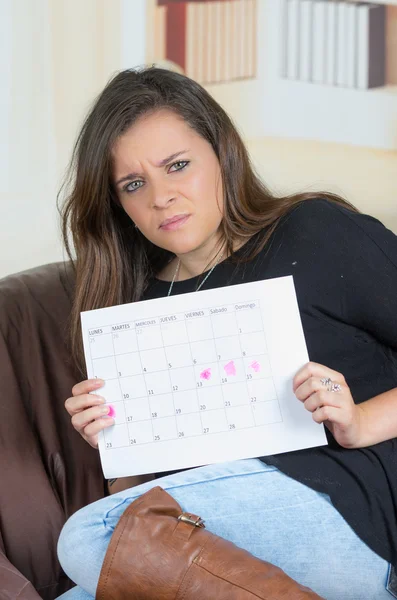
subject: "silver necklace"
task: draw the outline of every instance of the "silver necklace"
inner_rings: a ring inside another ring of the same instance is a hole
[[[200,284],[196,289],[195,291],[199,291],[203,285],[212,273],[221,260],[223,256],[223,252],[219,257],[218,259]],[[181,264],[181,260],[179,259],[178,263],[175,270],[174,275],[169,288],[167,296],[170,296],[175,281],[179,272],[180,266]]]

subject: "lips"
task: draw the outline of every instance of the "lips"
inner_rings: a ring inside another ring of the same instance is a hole
[[[176,228],[180,225],[181,225],[188,220],[187,219],[191,216],[188,214],[179,214],[164,220],[160,225],[161,230],[162,229],[172,229]]]

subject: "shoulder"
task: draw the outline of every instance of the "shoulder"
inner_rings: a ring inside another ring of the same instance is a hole
[[[397,266],[397,236],[389,230],[377,219],[367,214],[357,212],[350,208],[322,198],[305,200],[291,209],[279,224],[279,234],[291,244],[310,244],[313,250],[335,254],[343,254],[347,252],[349,256],[371,253],[381,253]]]
[[[284,222],[290,226],[297,226],[307,228],[315,228],[323,225],[348,227],[353,229],[357,228],[361,228],[365,230],[370,230],[376,225],[384,229],[384,225],[375,218],[369,215],[357,212],[353,208],[319,197],[320,198],[306,200],[291,208],[285,217]]]

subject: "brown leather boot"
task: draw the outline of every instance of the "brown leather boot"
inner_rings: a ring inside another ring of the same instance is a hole
[[[102,568],[96,596],[96,600],[252,600],[256,599],[271,600],[321,600],[319,596],[294,581],[279,568],[255,557],[222,538],[207,531],[202,520],[197,516],[182,512],[181,508],[175,500],[160,487],[155,487],[130,504],[122,516],[112,536]]]

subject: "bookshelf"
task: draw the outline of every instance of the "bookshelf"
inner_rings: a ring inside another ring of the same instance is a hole
[[[397,0],[371,0],[372,4],[384,5],[386,8],[386,30],[385,34],[386,40],[386,84],[382,91],[385,93],[397,94]],[[350,0],[356,3],[363,1],[361,0]]]
[[[282,73],[284,54],[285,0],[209,0],[205,2],[190,0],[146,0],[147,14],[147,63],[170,60],[184,72],[203,84],[221,105],[236,119],[243,134],[249,137],[276,137],[292,139],[310,139],[339,144],[348,144],[386,150],[397,150],[397,0],[378,0],[377,4],[384,4],[386,11],[386,78],[383,86],[366,89],[360,89],[286,78]],[[178,32],[174,37],[175,47],[167,46],[167,11],[169,11],[168,22]],[[177,16],[171,6],[178,7],[180,14],[184,14],[183,27],[177,27]],[[232,46],[227,41],[227,31],[231,39],[240,40]],[[230,54],[219,61],[222,52]],[[214,19],[207,29],[206,20]],[[218,53],[218,61],[211,60]],[[237,30],[240,37],[233,36]],[[358,5],[358,0],[349,0]]]
[[[241,80],[248,80],[256,77],[257,0],[148,0],[147,53],[148,62],[170,61],[180,67],[186,75],[205,85],[221,84]]]
[[[265,26],[268,43],[265,51],[269,54],[277,55],[277,60],[268,61],[265,86],[269,88],[265,104],[267,126],[263,132],[265,135],[318,140],[390,150],[397,150],[397,0],[378,0],[377,4],[384,5],[385,24],[384,35],[385,52],[384,65],[384,79],[374,87],[358,87],[349,83],[303,80],[297,75],[286,70],[287,52],[285,48],[287,0],[275,3],[271,0],[266,2],[266,18],[274,27]],[[350,0],[350,4],[363,6],[358,0]]]
[[[370,89],[397,85],[397,5],[390,4],[390,0],[380,1],[376,4],[354,0],[282,0],[284,18],[281,23],[283,40],[283,76],[290,79],[350,88]]]
[[[380,4],[392,6],[397,6],[397,0],[371,0],[371,3],[374,4]],[[349,0],[352,2],[361,2],[364,0]]]

